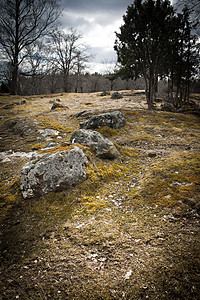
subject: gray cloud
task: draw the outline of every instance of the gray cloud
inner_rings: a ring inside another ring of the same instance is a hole
[[[116,60],[116,53],[112,50],[114,49],[106,49],[102,47],[94,47],[91,49],[91,53],[95,54],[94,55],[94,57],[93,62],[96,63],[103,63],[107,61],[111,61],[109,62]]]
[[[83,28],[83,32],[84,30],[84,28],[90,26],[90,23],[84,15],[80,14],[75,14],[71,12],[71,13],[66,11],[66,12],[63,13],[62,20],[62,24],[64,28]]]
[[[83,12],[87,11],[88,12],[102,12],[102,11],[106,12],[111,11],[111,12],[122,11],[127,8],[127,6],[133,3],[133,1],[131,0],[83,0],[64,0],[62,1],[63,3],[64,9],[69,10],[71,10],[79,12]]]
[[[66,0],[61,0],[64,8],[62,20],[61,20],[63,27],[68,28],[73,28],[78,30],[78,32],[82,34],[84,42],[92,47],[92,53],[96,54],[93,59],[93,63],[98,65],[104,61],[110,61],[116,59],[116,54],[113,49],[115,37],[115,33],[114,32],[119,30],[119,27],[122,23],[122,17],[126,12],[128,5],[132,4],[134,0]]]

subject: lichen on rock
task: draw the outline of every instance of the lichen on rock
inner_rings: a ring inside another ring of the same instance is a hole
[[[80,128],[91,129],[99,128],[104,126],[108,126],[115,129],[118,129],[124,126],[126,122],[125,117],[123,113],[119,111],[112,111],[114,112],[110,112],[92,116],[89,120],[80,123]]]
[[[69,188],[78,184],[85,180],[86,180],[86,167],[87,159],[82,150],[76,146],[72,150],[68,151],[67,150],[51,154],[39,155],[35,157],[22,168],[21,172],[20,187],[24,198],[31,198],[35,196],[40,195],[46,194],[53,191],[60,191]]]
[[[98,132],[90,130],[83,129],[79,129],[73,133],[70,139],[71,142],[74,143],[86,144],[95,148],[97,157],[102,158],[113,159],[119,156],[119,152],[113,143],[107,138],[102,135]]]

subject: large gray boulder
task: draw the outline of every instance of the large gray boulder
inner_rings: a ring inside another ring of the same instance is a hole
[[[86,167],[87,159],[82,150],[76,146],[74,148],[68,151],[67,150],[50,154],[46,154],[43,156],[38,156],[33,159],[29,162],[25,164],[21,171],[21,178],[20,187],[24,198],[29,198],[40,195],[46,194],[53,191],[60,191],[65,189],[76,185],[80,183],[86,179]]]
[[[126,121],[125,122],[125,117],[123,113],[119,111],[112,111],[114,112],[105,113],[97,115],[92,116],[89,120],[85,121],[80,123],[80,128],[88,129],[92,129],[99,128],[104,126],[108,126],[114,129],[118,129],[124,126]]]
[[[112,142],[98,132],[90,130],[82,129],[78,129],[80,130],[75,131],[71,137],[70,139],[71,143],[75,143],[86,144],[94,147],[96,151],[96,156],[101,158],[112,159],[117,158],[115,157],[119,156],[119,152]]]

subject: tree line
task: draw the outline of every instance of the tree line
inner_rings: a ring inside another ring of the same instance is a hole
[[[198,13],[199,6],[196,0],[189,1],[185,0],[177,1],[177,9],[175,9],[168,0],[163,1],[159,0],[135,0],[132,5],[128,6],[126,13],[123,17],[124,23],[120,28],[120,32],[116,33],[116,39],[114,47],[118,58],[118,66],[102,75],[98,74],[90,74],[87,70],[87,64],[91,58],[88,46],[82,43],[82,35],[72,28],[63,30],[58,23],[61,12],[61,0],[0,0],[0,48],[1,62],[0,75],[3,80],[2,89],[14,94],[34,94],[64,92],[93,92],[117,89],[145,89],[149,109],[152,109],[158,86],[158,82],[162,79],[168,83],[168,95],[177,107],[181,107],[183,98],[185,104],[188,100],[192,82],[199,79],[198,67],[199,63],[199,48],[198,23],[194,11]],[[191,5],[185,6],[186,1]]]
[[[1,58],[0,67],[0,76],[2,80],[1,91],[13,94],[38,94],[62,92],[95,92],[113,89],[139,88],[144,88],[143,80],[134,81],[130,79],[125,81],[119,78],[110,81],[107,77],[97,73],[91,75],[87,70],[87,64],[91,57],[89,47],[82,42],[82,36],[76,29],[70,28],[64,30],[58,23],[59,17],[61,13],[60,0],[0,0],[1,9],[0,12],[0,52]]]
[[[7,84],[7,86],[11,94],[21,94],[25,83],[34,85],[40,80],[51,75],[51,85],[57,76],[62,80],[62,87],[64,92],[67,92],[69,88],[68,77],[73,73],[79,75],[84,68],[84,63],[90,58],[85,45],[80,43],[81,37],[74,29],[69,29],[65,31],[58,27],[58,21],[61,13],[60,4],[60,0],[0,0],[1,9],[0,14],[0,38],[1,70],[1,76]]]

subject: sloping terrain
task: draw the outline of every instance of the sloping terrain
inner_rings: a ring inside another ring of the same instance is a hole
[[[199,222],[200,192],[199,188],[200,154],[200,125],[198,117],[190,114],[181,114],[158,111],[150,111],[146,109],[145,97],[143,93],[123,91],[124,97],[120,99],[112,99],[109,95],[101,97],[100,93],[88,94],[67,94],[48,96],[20,97],[0,96],[0,168],[1,180],[0,185],[1,193],[0,200],[1,244],[0,299],[199,299],[200,290],[199,269]],[[71,134],[79,128],[79,123],[94,114],[112,110],[119,110],[124,113],[127,121],[125,126],[119,130],[104,127],[97,130],[115,143],[121,155],[116,160],[103,160],[96,157],[92,148],[83,145],[79,145],[88,158],[87,180],[74,188],[28,200],[24,200],[21,194],[19,181],[21,168],[33,153],[54,152],[69,148]],[[52,104],[57,97],[64,108],[51,110]],[[55,148],[44,148],[49,143],[54,143]],[[24,105],[19,105],[14,102],[26,100]]]

